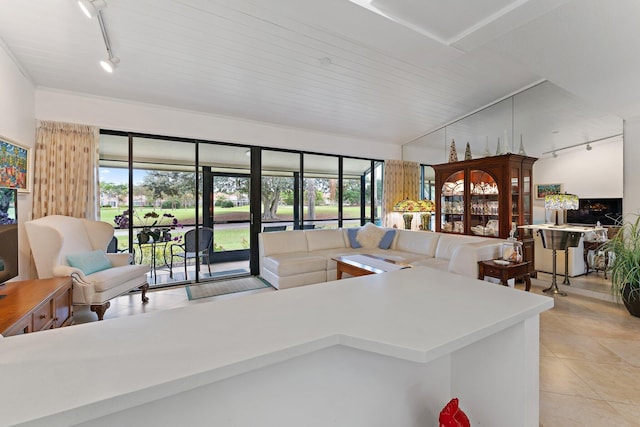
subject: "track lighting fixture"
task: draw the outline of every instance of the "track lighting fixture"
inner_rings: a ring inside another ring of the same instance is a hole
[[[99,10],[103,9],[107,6],[105,0],[78,0],[78,4],[83,13],[90,19],[97,16]]]
[[[120,61],[118,57],[114,56],[112,51],[103,16],[102,11],[107,5],[105,0],[78,0],[78,5],[86,16],[90,18],[96,16],[101,30],[106,50],[108,55],[106,59],[100,61],[101,66],[107,73],[113,73],[113,72]]]
[[[586,151],[591,151],[593,147],[591,144],[599,142],[608,140],[612,138],[622,137],[624,134],[620,133],[601,138],[580,143],[563,147],[553,149],[549,151],[542,152],[543,155],[548,154],[552,154],[554,158],[557,157],[557,151],[572,149],[577,147],[586,146]]]
[[[117,65],[120,61],[119,58],[112,56],[105,60],[101,60],[100,63],[101,66],[106,72],[111,73],[113,72]]]

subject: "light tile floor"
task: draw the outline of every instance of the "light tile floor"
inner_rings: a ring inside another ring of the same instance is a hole
[[[610,302],[570,293],[568,297],[555,297],[555,308],[541,314],[540,377],[540,425],[546,427],[561,427],[640,426],[640,318],[631,317],[624,307]],[[139,294],[126,295],[112,300],[111,308],[105,313],[105,319],[134,315],[209,301],[216,299],[237,298],[248,293],[273,291],[264,289],[192,301],[188,301],[184,287],[177,287],[151,292],[149,304],[141,305]],[[593,274],[572,278],[572,288],[606,289],[608,285],[602,274]],[[540,274],[533,281],[532,292],[541,293],[550,283],[550,275]],[[75,316],[76,324],[95,320],[95,315],[86,309],[77,309]]]

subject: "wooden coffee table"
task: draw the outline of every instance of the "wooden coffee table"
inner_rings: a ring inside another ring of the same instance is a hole
[[[398,262],[374,255],[364,254],[353,255],[339,256],[332,258],[337,263],[337,279],[340,280],[344,272],[353,276],[360,276],[372,274],[377,274],[401,269],[411,267],[409,264]]]
[[[508,265],[504,265],[494,262],[494,260],[478,261],[478,279],[483,280],[485,276],[496,278],[501,280],[501,282],[504,286],[508,286],[508,280],[522,278],[525,283],[525,290],[530,292],[531,283],[528,265],[532,262],[531,261],[527,261],[519,263],[511,263]]]

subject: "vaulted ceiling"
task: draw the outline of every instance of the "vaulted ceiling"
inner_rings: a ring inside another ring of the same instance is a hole
[[[383,0],[108,0],[102,12],[113,52],[121,61],[113,74],[106,74],[97,63],[107,56],[98,21],[85,18],[74,0],[1,0],[0,5],[0,41],[36,86],[169,106],[399,144],[406,143],[491,102],[545,79],[568,91],[589,106],[622,117],[640,115],[640,56],[638,52],[640,4],[637,0],[453,0],[441,1]]]

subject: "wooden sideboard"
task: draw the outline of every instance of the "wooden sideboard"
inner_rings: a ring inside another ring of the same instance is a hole
[[[4,336],[10,336],[66,326],[72,323],[73,319],[72,290],[72,279],[68,277],[9,282],[0,287],[0,295],[4,295],[0,301],[0,333]]]

